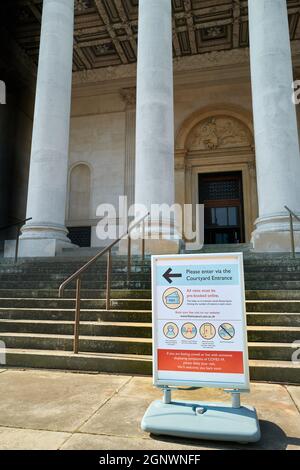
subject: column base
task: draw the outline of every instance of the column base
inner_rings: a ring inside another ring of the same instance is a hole
[[[281,214],[276,216],[258,218],[255,222],[256,228],[252,234],[251,242],[253,246],[253,251],[258,252],[276,252],[278,253],[291,252],[291,241],[289,217]],[[294,232],[295,248],[296,252],[300,252],[300,223],[294,220]]]
[[[145,254],[148,255],[173,254],[179,254],[181,245],[181,240],[154,240],[150,239],[145,241]],[[131,245],[131,251],[132,255],[141,255],[142,251],[142,245],[141,240],[132,240]],[[127,239],[124,239],[119,242],[119,248],[118,253],[121,255],[127,255],[128,251],[128,244]]]
[[[145,253],[148,255],[171,254],[179,254],[182,244],[182,240],[174,225],[171,230],[170,229],[170,222],[160,223],[151,220],[151,223],[145,226]],[[142,234],[142,227],[140,226],[132,231],[131,250],[132,254],[137,255],[142,253],[142,239],[137,237]],[[128,247],[128,243],[127,239],[119,241],[119,254],[123,255],[127,253]]]
[[[31,223],[22,227],[22,234],[19,241],[18,257],[53,257],[61,253],[63,248],[78,248],[76,245],[72,244],[70,239],[67,236],[68,231],[63,225],[51,225],[43,223]],[[15,257],[15,252],[16,240],[10,240],[5,242],[4,257]]]
[[[29,258],[38,257],[54,257],[62,252],[63,248],[72,248],[77,249],[78,247],[70,242],[68,243],[55,239],[20,239],[19,244],[18,257],[21,258],[31,257]],[[5,258],[11,258],[15,256],[15,250],[16,240],[10,240],[5,242],[4,255]]]

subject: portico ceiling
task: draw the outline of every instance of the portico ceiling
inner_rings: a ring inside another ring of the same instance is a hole
[[[138,0],[75,0],[74,58],[73,67],[74,71],[81,71],[134,63],[137,57],[138,16]],[[227,50],[248,47],[248,19],[247,0],[172,0],[173,8],[173,45],[174,57],[190,56],[218,50]],[[18,0],[15,21],[12,33],[15,40],[36,66],[38,62],[38,56],[42,7],[42,0]],[[300,39],[300,0],[287,0],[289,11],[289,17],[291,40]]]

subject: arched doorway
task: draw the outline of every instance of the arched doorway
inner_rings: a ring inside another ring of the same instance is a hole
[[[206,109],[192,115],[183,124],[179,130],[176,140],[175,168],[176,202],[181,204],[190,203],[203,203],[205,207],[205,243],[212,244],[250,242],[253,224],[257,216],[257,191],[253,131],[251,119],[251,114],[240,109],[223,106],[216,109]]]
[[[91,243],[90,205],[91,193],[91,171],[89,165],[85,163],[77,163],[71,168],[69,178],[69,192],[68,215],[67,225],[69,232],[69,237],[74,244],[83,247],[89,247]]]

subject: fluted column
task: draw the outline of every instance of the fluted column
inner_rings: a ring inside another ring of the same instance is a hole
[[[124,101],[125,105],[125,163],[124,186],[124,194],[127,198],[128,207],[134,204],[135,184],[135,140],[136,132],[135,134],[136,118],[136,88],[127,88],[121,90],[121,95]]]
[[[170,206],[174,203],[174,122],[173,99],[173,71],[172,48],[172,15],[171,0],[139,0],[139,28],[138,51],[137,84],[136,150],[135,204],[144,204],[149,211],[152,204],[166,204]],[[169,217],[163,219],[161,225],[152,216],[151,229],[152,233],[156,232],[165,239],[164,232],[168,233],[171,222]]]
[[[292,84],[293,78],[287,7],[286,0],[249,0],[249,20],[253,109],[255,132],[256,156],[259,210],[259,217],[256,221],[256,229],[253,233],[252,240],[256,251],[290,251],[289,223],[288,215],[284,208],[285,204],[295,212],[300,214],[300,163],[298,134],[295,107],[292,101]],[[297,248],[300,250],[300,224],[295,222]]]
[[[32,217],[32,221],[23,227],[22,231],[21,256],[52,256],[63,246],[70,243],[65,225],[65,217],[69,137],[71,96],[74,13],[74,0],[43,0],[43,10],[36,95],[33,130],[27,205],[27,217]]]

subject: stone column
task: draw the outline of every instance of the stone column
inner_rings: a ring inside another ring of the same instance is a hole
[[[284,205],[289,206],[295,213],[300,213],[300,161],[298,136],[295,107],[292,101],[292,84],[293,78],[289,31],[286,0],[249,0],[249,23],[253,107],[255,134],[259,211],[259,217],[256,221],[256,229],[251,236],[255,251],[267,251],[282,252],[290,250],[289,220]],[[296,236],[296,246],[300,251],[300,224],[295,221]]]
[[[174,204],[174,123],[173,100],[173,71],[172,48],[172,17],[171,0],[139,0],[139,27],[138,50],[137,85],[136,157],[135,194],[135,203],[144,205],[150,210],[153,204],[166,204],[170,206]],[[164,217],[161,224],[152,215],[151,224],[151,233],[155,236],[159,236],[165,239],[165,242],[155,243],[154,252],[171,251],[168,244],[171,219],[168,215]]]
[[[121,90],[121,95],[124,101],[126,107],[125,112],[125,164],[124,187],[124,195],[127,196],[128,207],[134,204],[135,184],[135,140],[136,132],[135,134],[136,118],[136,88],[127,88]]]
[[[11,155],[10,148],[8,140],[8,135],[12,133],[9,132],[9,125],[10,123],[9,118],[13,118],[9,115],[7,109],[8,105],[4,104],[0,104],[0,227],[8,224],[8,197],[9,175],[9,166],[11,159]],[[0,238],[1,239],[4,232],[0,232]]]
[[[68,238],[65,223],[69,135],[72,75],[73,38],[74,16],[74,0],[44,0],[43,9],[36,96],[33,129],[27,207],[27,216],[33,219],[23,227],[20,248],[20,256],[54,256],[63,246],[71,246]]]

